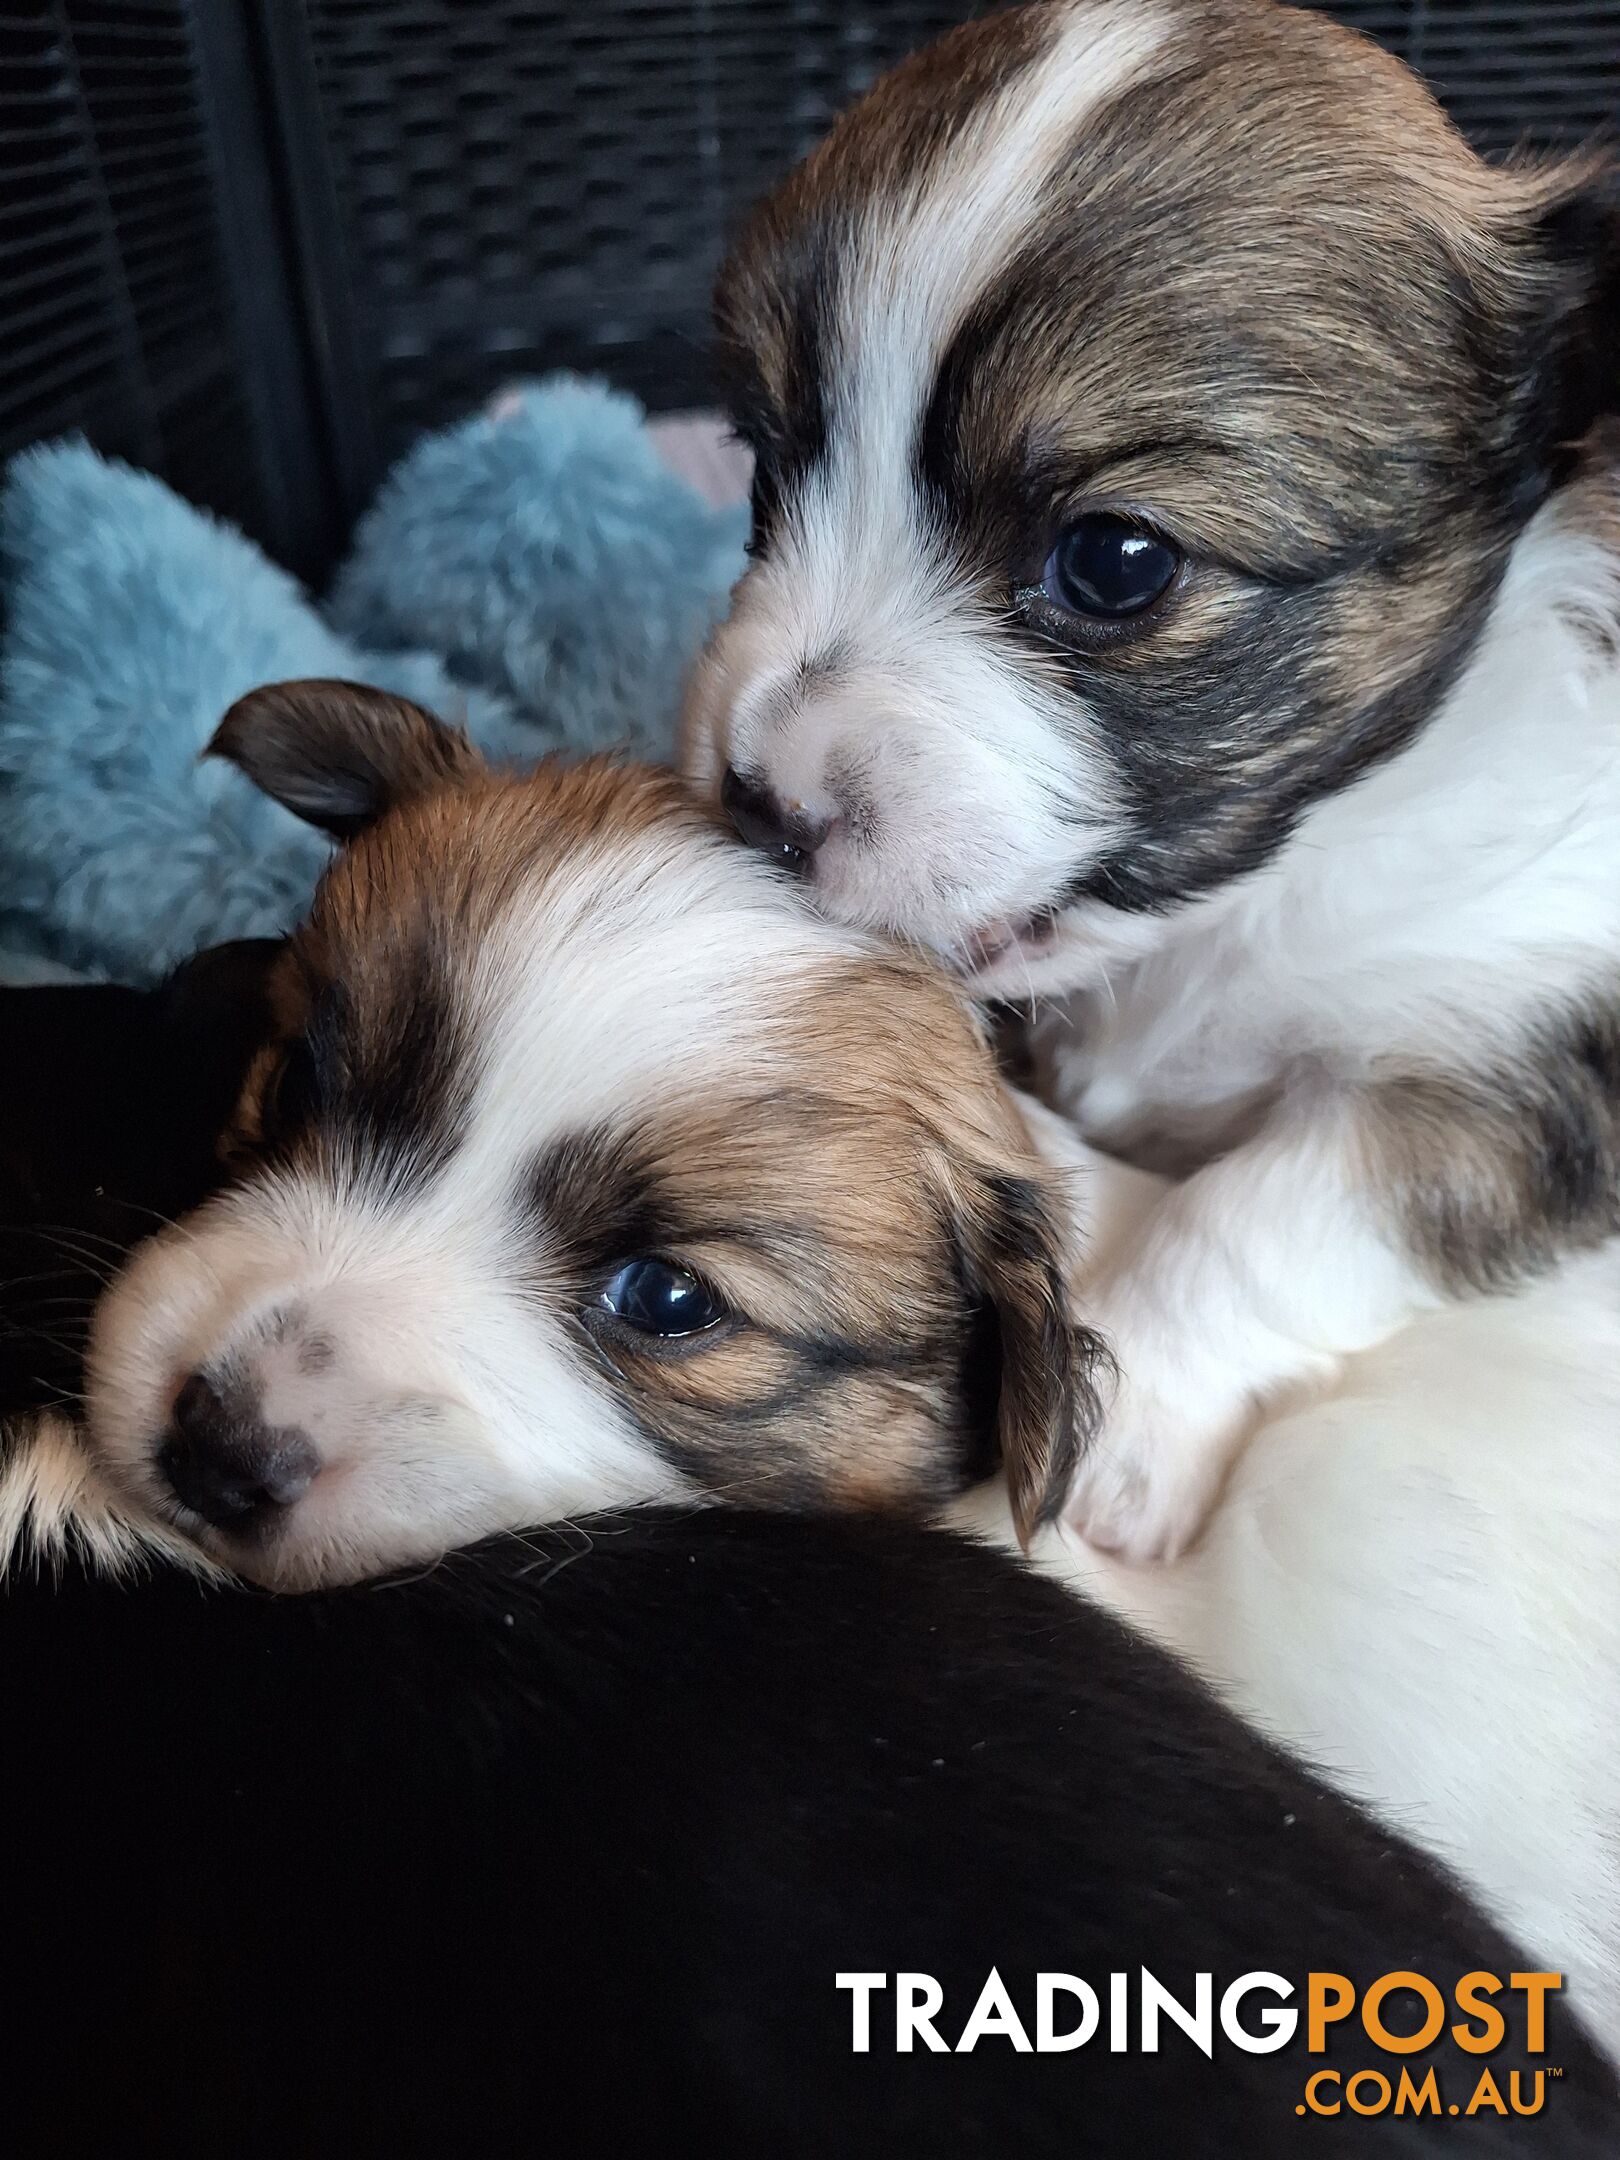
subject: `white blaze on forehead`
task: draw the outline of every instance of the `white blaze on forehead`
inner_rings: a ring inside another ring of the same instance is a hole
[[[480,1070],[466,1134],[449,1181],[464,1194],[471,1182],[505,1190],[535,1148],[563,1135],[652,1115],[674,1100],[791,1079],[792,1051],[780,1018],[791,1011],[796,985],[869,948],[859,937],[815,918],[754,859],[731,845],[695,847],[687,830],[666,825],[582,849],[515,903],[469,961],[466,990]]]
[[[583,1344],[571,1309],[544,1293],[552,1243],[527,1204],[535,1167],[549,1146],[582,1132],[657,1130],[660,1113],[794,1080],[804,1067],[786,1026],[807,983],[870,948],[860,937],[813,918],[753,857],[670,821],[580,842],[566,861],[517,881],[505,915],[458,952],[450,987],[469,1060],[470,1099],[454,1145],[418,1179],[364,1150],[252,1180],[144,1248],[102,1305],[92,1348],[89,1411],[100,1457],[143,1505],[167,1506],[156,1461],[181,1375],[201,1367],[247,1375],[267,1423],[307,1430],[322,1458],[322,1474],[254,1567],[293,1579],[346,1575],[434,1552],[497,1527],[673,1493],[682,1481],[649,1444]]]
[[[963,320],[1044,214],[1050,183],[1090,115],[1151,69],[1172,28],[1169,9],[1094,1],[1054,10],[1045,48],[970,113],[940,151],[896,188],[875,193],[841,246],[834,317],[820,340],[827,448],[792,490],[765,559],[742,582],[734,611],[695,675],[688,703],[689,766],[711,786],[727,761],[760,778],[780,796],[844,821],[844,840],[818,860],[815,895],[832,914],[944,945],[987,921],[1044,906],[1082,860],[1105,853],[1124,825],[1116,778],[1091,720],[1054,664],[1000,635],[1005,592],[982,596],[956,572],[919,490],[915,464],[920,429],[940,364]]]
[[[907,452],[934,374],[956,330],[1038,220],[1047,183],[1091,114],[1145,74],[1165,44],[1172,24],[1160,7],[1091,1],[1051,12],[1055,31],[1038,57],[1013,72],[1004,88],[975,107],[939,158],[915,173],[901,193],[876,196],[841,268],[839,291],[840,358],[835,377],[825,387],[834,410],[832,431],[834,454],[857,465]]]

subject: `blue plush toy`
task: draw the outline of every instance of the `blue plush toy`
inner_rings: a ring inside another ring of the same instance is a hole
[[[135,982],[152,978],[204,943],[283,930],[303,909],[326,846],[224,764],[198,758],[228,704],[258,683],[302,675],[346,675],[406,694],[463,723],[491,755],[527,760],[551,748],[624,744],[646,755],[668,755],[681,678],[740,568],[746,512],[711,508],[659,461],[632,400],[564,378],[505,398],[498,409],[425,440],[397,468],[365,521],[325,614],[238,533],[181,502],[158,482],[73,444],[39,448],[14,461],[0,504],[6,626],[0,653],[0,979],[31,980],[63,967]]]

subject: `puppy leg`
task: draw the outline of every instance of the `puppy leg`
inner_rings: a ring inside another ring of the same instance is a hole
[[[1067,1279],[1077,1318],[1091,1280],[1104,1274],[1139,1239],[1151,1215],[1172,1188],[1165,1178],[1128,1164],[1088,1143],[1071,1120],[1020,1089],[1012,1092],[1035,1151],[1054,1178],[1063,1203],[1067,1226]]]
[[[1284,1110],[1255,1140],[1168,1190],[1138,1231],[1082,1291],[1081,1309],[1113,1349],[1120,1374],[1111,1414],[1075,1478],[1065,1516],[1095,1544],[1141,1561],[1175,1556],[1195,1538],[1257,1406],[1297,1387],[1331,1379],[1341,1355],[1370,1346],[1439,1299],[1366,1184],[1352,1105],[1321,1115]]]

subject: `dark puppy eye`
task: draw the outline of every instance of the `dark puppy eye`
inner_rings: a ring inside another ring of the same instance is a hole
[[[1182,564],[1180,552],[1140,522],[1112,513],[1097,513],[1081,518],[1063,532],[1048,559],[1042,576],[1042,593],[1052,604],[1070,614],[1096,620],[1115,621],[1140,614],[1165,594]]]
[[[635,1259],[620,1267],[604,1287],[600,1303],[625,1325],[647,1335],[666,1339],[693,1335],[714,1326],[726,1316],[726,1308],[712,1290],[690,1271],[657,1259]]]

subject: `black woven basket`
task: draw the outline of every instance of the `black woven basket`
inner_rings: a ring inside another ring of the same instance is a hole
[[[250,25],[242,11],[201,0],[0,0],[0,456],[38,438],[80,428],[98,445],[149,467],[278,544],[307,544],[321,523],[310,514],[325,481],[312,458],[303,334],[274,220],[272,161]]]
[[[605,372],[660,408],[704,399],[708,288],[728,229],[744,205],[803,153],[838,109],[902,53],[975,10],[945,0],[148,0],[0,0],[0,452],[75,426],[235,517],[296,567],[318,570],[387,462],[420,429],[461,411],[511,377],[562,366]],[[1481,146],[1576,142],[1612,126],[1620,106],[1620,0],[1340,0],[1331,11],[1380,38],[1427,76]]]

